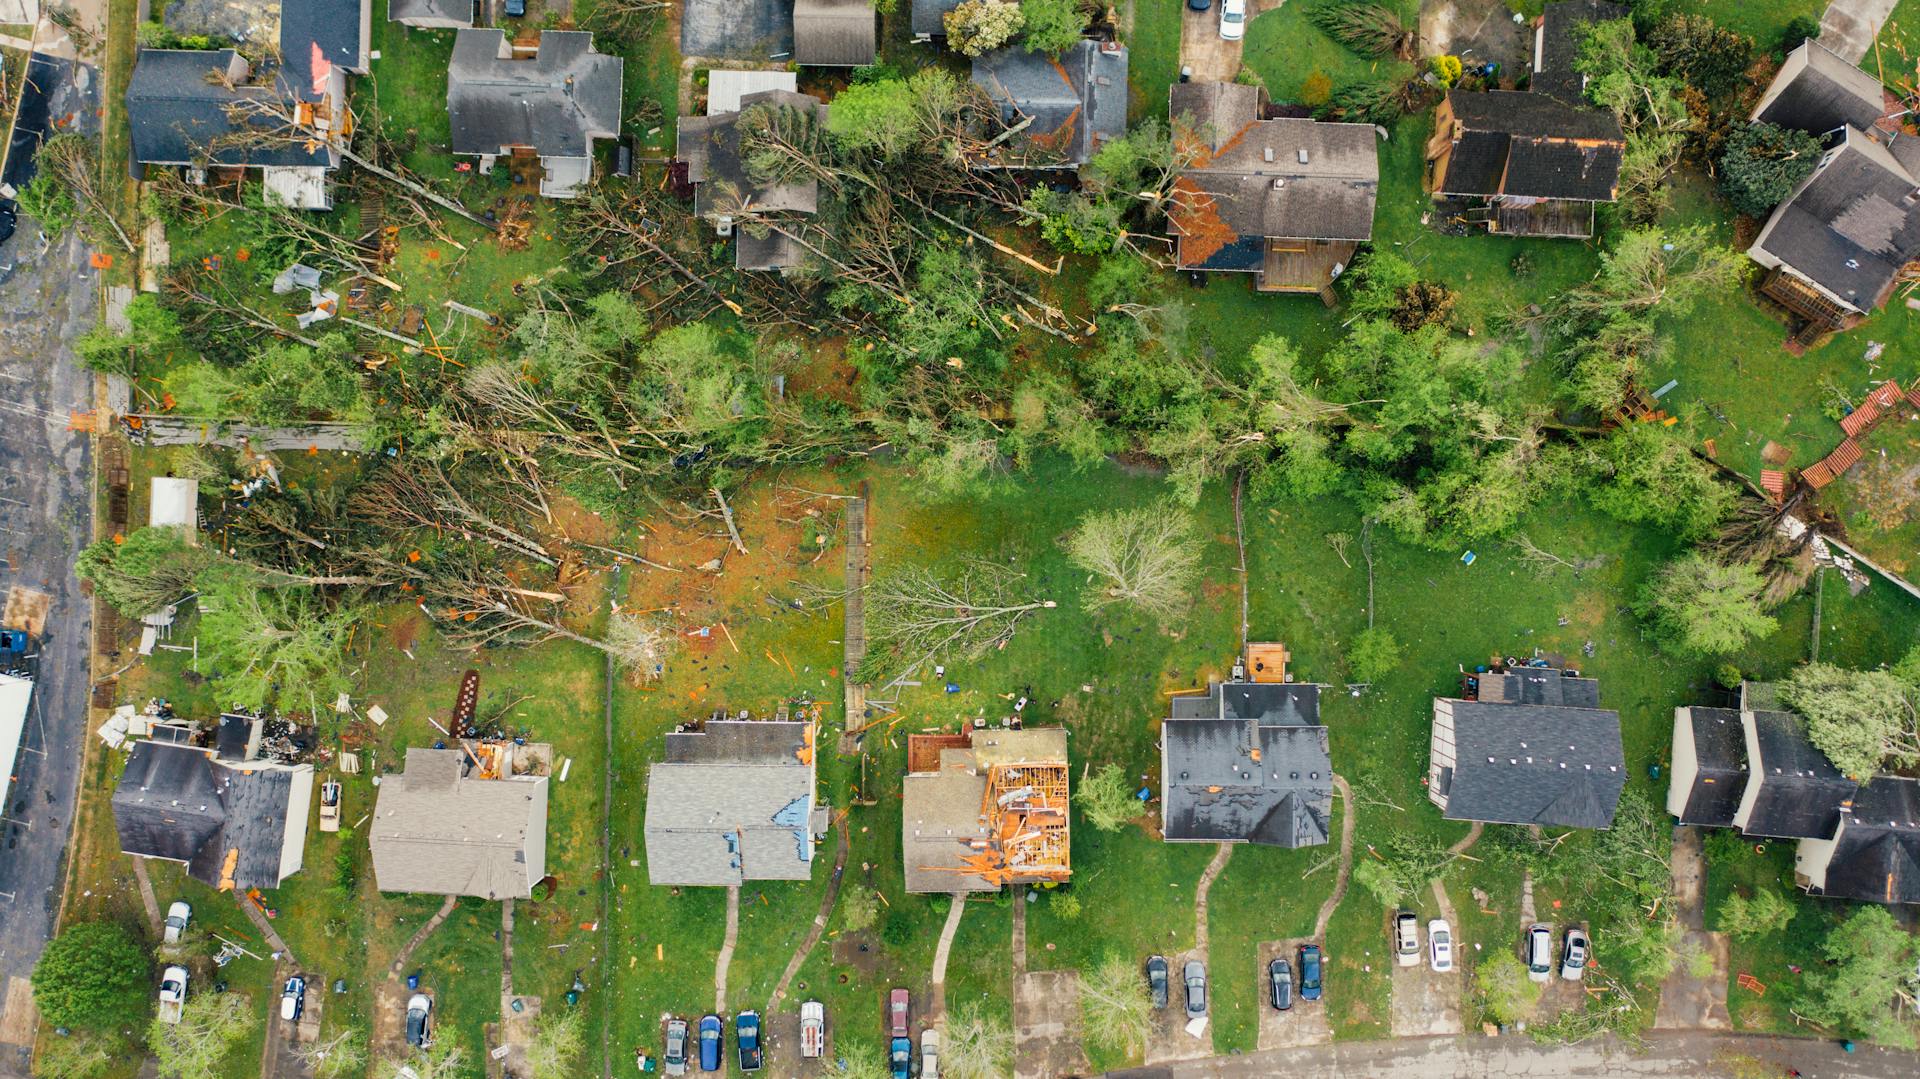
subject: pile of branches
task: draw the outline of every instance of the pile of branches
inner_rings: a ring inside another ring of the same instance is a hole
[[[1418,33],[1405,25],[1397,12],[1373,0],[1335,0],[1309,9],[1308,18],[1322,32],[1360,55],[1381,58],[1391,57],[1406,60],[1413,58],[1418,42]]]

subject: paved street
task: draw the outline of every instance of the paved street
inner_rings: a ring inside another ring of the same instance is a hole
[[[1274,1076],[1385,1079],[1520,1079],[1524,1077],[1611,1077],[1617,1079],[1725,1076],[1743,1059],[1758,1062],[1777,1076],[1795,1068],[1807,1079],[1909,1079],[1920,1066],[1913,1053],[1864,1047],[1849,1055],[1834,1042],[1698,1032],[1656,1032],[1648,1036],[1645,1053],[1638,1053],[1612,1039],[1575,1046],[1541,1047],[1523,1035],[1495,1038],[1473,1035],[1446,1038],[1336,1043],[1330,1046],[1264,1051],[1109,1073],[1116,1079],[1246,1079]]]

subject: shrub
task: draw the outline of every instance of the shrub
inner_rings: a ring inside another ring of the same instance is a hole
[[[1007,45],[1023,27],[1024,21],[1020,6],[1007,0],[964,0],[943,17],[949,48],[963,56],[976,57]]]
[[[52,1026],[86,1030],[120,1029],[138,1022],[147,1014],[150,969],[146,953],[128,930],[109,921],[71,924],[46,946],[31,975],[34,1001],[43,1018]]]
[[[1399,664],[1401,657],[1400,645],[1391,633],[1383,627],[1375,626],[1362,631],[1355,639],[1348,653],[1349,672],[1356,682],[1371,683],[1392,672]]]
[[[1109,763],[1078,784],[1071,797],[1089,824],[1102,831],[1119,831],[1142,811],[1128,775],[1118,764]]]
[[[1475,992],[1482,1011],[1495,1023],[1509,1025],[1527,1017],[1537,1003],[1541,993],[1540,985],[1530,980],[1525,967],[1512,952],[1502,949],[1495,952],[1476,967],[1474,975]]]
[[[1076,0],[1020,0],[1019,9],[1024,27],[1023,42],[1028,51],[1057,56],[1071,48],[1081,39],[1088,20]]]

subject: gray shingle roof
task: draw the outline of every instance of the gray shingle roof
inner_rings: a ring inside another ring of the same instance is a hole
[[[1584,79],[1574,67],[1583,39],[1581,31],[1585,25],[1627,18],[1629,14],[1625,7],[1605,0],[1559,0],[1545,5],[1539,30],[1540,36],[1534,71],[1529,83],[1530,89],[1570,101],[1584,103]]]
[[[1489,672],[1478,675],[1478,700],[1487,703],[1528,704],[1593,709],[1599,708],[1599,694],[1597,680],[1578,676],[1562,669],[1549,667],[1517,666],[1502,672]]]
[[[1853,796],[1859,785],[1839,772],[1809,740],[1805,719],[1788,712],[1760,711],[1746,713],[1743,718],[1751,722],[1751,738],[1758,752],[1750,763],[1756,791],[1742,830],[1748,835],[1779,838],[1831,838],[1838,825],[1842,804]]]
[[[804,880],[811,877],[814,849],[811,819],[815,803],[812,724],[792,721],[709,720],[701,730],[668,734],[666,759],[650,766],[644,827],[650,882],[657,885],[734,886],[748,880]]]
[[[911,9],[911,28],[914,35],[921,37],[944,37],[946,33],[943,20],[945,15],[956,8],[961,0],[912,0]]]
[[[1324,123],[1301,118],[1261,119],[1264,93],[1256,88],[1220,83],[1185,83],[1172,86],[1168,99],[1178,138],[1197,153],[1193,164],[1179,175],[1169,222],[1176,235],[1217,234],[1215,219],[1238,239],[1200,261],[1197,268],[1222,269],[1259,265],[1266,238],[1362,241],[1370,238],[1379,179],[1376,137],[1371,125]]]
[[[1610,710],[1534,704],[1509,704],[1456,700],[1452,704],[1456,764],[1443,780],[1447,819],[1601,829],[1609,827],[1626,777],[1618,713]]]
[[[280,3],[280,58],[289,92],[311,103],[327,97],[327,84],[335,68],[350,72],[367,70],[369,59],[363,50],[362,19],[371,0],[295,0]]]
[[[1839,144],[1823,159],[1823,163],[1771,216],[1748,253],[1766,265],[1782,264],[1856,310],[1872,310],[1906,263],[1920,253],[1920,184],[1888,148],[1860,130],[1850,128]]]
[[[1213,683],[1205,697],[1175,698],[1174,714],[1162,725],[1163,831],[1167,840],[1238,841],[1292,848],[1327,843],[1333,777],[1326,728],[1318,724],[1318,685],[1299,683]]]
[[[761,216],[786,213],[814,214],[818,205],[818,182],[815,178],[770,185],[758,184],[750,178],[740,154],[739,122],[743,114],[758,108],[799,110],[810,115],[814,124],[825,126],[829,108],[812,96],[784,90],[767,90],[744,95],[740,100],[742,111],[679,118],[675,155],[687,164],[689,182],[695,184],[695,213],[702,217],[738,216],[744,209]],[[801,260],[798,248],[772,232],[754,237],[745,229],[737,229],[735,263],[740,269],[776,269],[797,264]]]
[[[1615,198],[1624,139],[1613,115],[1597,109],[1571,106],[1547,94],[1509,91],[1472,92],[1455,90],[1447,98],[1459,128],[1440,194],[1485,197],[1501,195],[1611,202]]]
[[[216,888],[221,885],[229,853],[235,856],[233,876],[236,888],[278,888],[295,773],[289,769],[260,767],[244,770],[217,765],[210,750],[169,742],[143,741],[135,743],[110,802],[123,852],[185,863],[190,876]]]
[[[1732,826],[1748,778],[1742,721],[1739,710],[1695,706],[1687,710],[1696,754],[1697,772],[1679,820],[1680,824],[1708,827]]]
[[[870,0],[796,0],[793,13],[794,61],[800,65],[848,67],[872,64],[876,58],[877,16]]]
[[[505,59],[501,54],[509,47],[503,31],[495,29],[459,29],[448,71],[448,99],[453,153],[467,155],[499,154],[509,147],[530,147],[544,157],[588,157],[594,138],[616,137],[620,128],[622,93],[622,59],[594,52],[591,32],[544,31],[533,59]]]
[[[1015,45],[973,59],[971,81],[983,89],[1000,109],[1002,122],[1012,124],[1030,116],[1032,124],[994,150],[986,164],[1003,167],[1031,168],[1076,167],[1085,163],[1107,141],[1125,136],[1129,57],[1125,46],[1082,39],[1056,59]]]
[[[490,899],[530,897],[533,885],[546,875],[545,846],[549,777],[498,779],[467,778],[463,751],[414,748],[407,751],[405,772],[382,777],[369,833],[376,883],[381,891],[475,896]]]
[[[1828,862],[1822,895],[1889,904],[1920,904],[1920,780],[1883,775],[1860,787],[1853,799],[1851,813]]]
[[[173,165],[206,164],[262,166],[336,166],[337,158],[329,147],[308,145],[282,137],[247,137],[246,128],[232,119],[228,110],[248,97],[278,100],[279,90],[271,85],[240,85],[230,88],[214,76],[236,70],[236,55],[232,49],[213,51],[140,49],[125,97],[135,160],[142,163]],[[279,125],[254,118],[263,135]]]
[[[1752,119],[1816,134],[1825,134],[1843,126],[1869,130],[1889,111],[1886,91],[1874,77],[1811,38],[1790,53],[1752,113]]]

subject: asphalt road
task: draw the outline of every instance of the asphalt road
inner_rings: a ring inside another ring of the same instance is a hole
[[[1727,1076],[1738,1062],[1753,1061],[1783,1077],[1795,1068],[1806,1079],[1909,1079],[1920,1071],[1920,1054],[1862,1046],[1849,1055],[1833,1041],[1686,1031],[1659,1031],[1647,1035],[1645,1051],[1638,1053],[1613,1038],[1572,1046],[1541,1047],[1523,1035],[1490,1038],[1480,1035],[1344,1043],[1295,1049],[1262,1051],[1110,1073],[1116,1079],[1261,1079],[1271,1076],[1388,1079],[1505,1079],[1583,1077],[1626,1079]]]
[[[0,251],[0,268],[14,263],[12,275],[0,286],[0,538],[7,556],[0,568],[0,588],[18,583],[53,595],[45,640],[39,644],[35,695],[0,832],[0,988],[29,974],[51,932],[60,896],[87,718],[89,611],[70,570],[78,550],[90,540],[90,447],[86,437],[67,430],[70,409],[91,407],[91,382],[71,350],[71,342],[95,322],[99,281],[88,265],[89,251],[72,237],[41,252],[37,226],[23,218],[18,233]],[[98,81],[68,81],[53,106],[93,120]],[[0,1044],[0,1076],[23,1064],[25,1050]]]

